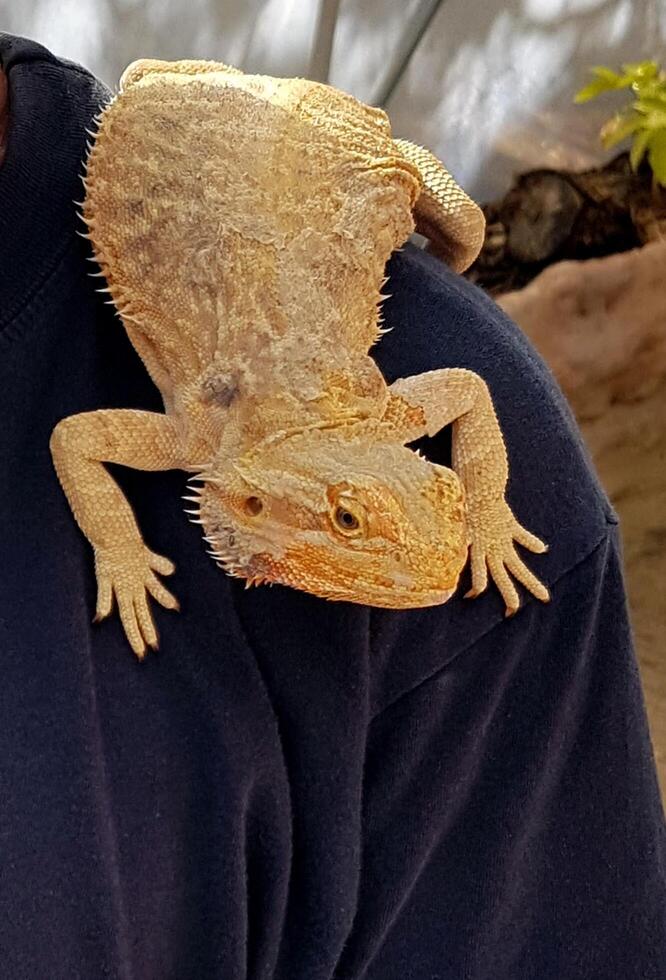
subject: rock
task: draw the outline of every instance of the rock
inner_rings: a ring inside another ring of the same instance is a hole
[[[649,189],[645,188],[642,194],[637,194],[632,200],[630,206],[630,212],[632,220],[642,243],[657,241],[666,241],[666,188],[656,187]]]
[[[583,204],[583,198],[562,175],[552,171],[536,171],[525,175],[506,196],[499,210],[499,218],[504,227],[508,229],[507,248],[512,257],[523,263],[543,263],[560,249],[568,239]]]
[[[633,401],[646,397],[666,375],[666,242],[657,242],[644,247],[604,258],[579,262],[567,261],[550,266],[522,290],[498,296],[498,302],[531,338],[552,368],[579,418],[597,417],[608,405],[618,401]]]
[[[477,259],[466,273],[467,277],[495,295],[526,285],[548,265],[561,260],[599,257],[629,250],[651,241],[663,240],[666,236],[666,190],[653,185],[651,171],[644,164],[636,174],[631,170],[628,155],[624,152],[600,168],[580,173],[548,169],[535,170],[519,176],[503,200],[484,205],[487,227],[486,241]]]

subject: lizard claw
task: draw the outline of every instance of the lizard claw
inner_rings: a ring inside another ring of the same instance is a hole
[[[520,606],[520,600],[511,575],[539,600],[546,602],[550,599],[549,591],[527,567],[517,553],[514,541],[536,553],[547,552],[547,545],[519,524],[505,501],[501,500],[495,506],[485,509],[481,518],[472,522],[470,555],[472,586],[464,598],[475,598],[488,588],[488,572],[499,589],[505,604],[507,617],[515,614]]]
[[[128,640],[136,656],[140,659],[145,657],[147,646],[156,651],[159,644],[159,638],[148,601],[148,593],[162,605],[171,609],[179,609],[178,601],[160,581],[155,574],[170,575],[175,569],[174,563],[141,545],[136,548],[95,549],[95,568],[98,586],[97,605],[94,622],[99,622],[112,612],[114,597],[117,603],[119,614]]]

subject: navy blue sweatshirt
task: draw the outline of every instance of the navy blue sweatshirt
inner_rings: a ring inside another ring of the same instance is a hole
[[[162,649],[139,664],[130,652],[117,616],[93,626],[95,590],[91,549],[76,526],[53,469],[47,444],[54,424],[68,414],[104,407],[161,409],[160,399],[113,313],[94,292],[85,242],[74,234],[86,129],[107,93],[91,75],[31,42],[1,35],[0,60],[9,77],[11,117],[8,150],[0,177],[0,977],[7,980],[653,980],[666,979],[664,824],[626,610],[616,518],[596,480],[567,407],[540,357],[489,298],[411,245],[390,259],[386,321],[393,329],[373,351],[388,380],[441,366],[465,366],[488,381],[505,434],[512,472],[507,496],[519,520],[552,545],[548,554],[527,561],[553,592],[547,607],[525,595],[522,610],[509,621],[495,587],[475,601],[461,599],[467,582],[446,606],[393,612],[329,602],[283,587],[246,590],[215,567],[182,510],[185,474],[114,471],[134,506],[148,545],[174,559],[181,614],[155,609]],[[422,444],[434,462],[449,463],[450,443],[447,432]]]

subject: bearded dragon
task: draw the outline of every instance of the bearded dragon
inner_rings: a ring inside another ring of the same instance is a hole
[[[310,81],[249,75],[215,62],[140,60],[125,69],[117,96],[100,113],[86,165],[82,214],[100,271],[127,333],[163,399],[165,414],[134,410],[100,410],[68,417],[56,425],[50,442],[55,468],[76,520],[94,549],[97,595],[96,620],[109,616],[115,600],[130,645],[139,658],[159,641],[147,596],[170,609],[179,605],[158,576],[173,573],[174,564],[145,545],[131,508],[103,463],[115,463],[143,470],[183,469],[192,475],[193,519],[202,525],[213,557],[227,572],[250,583],[282,583],[323,597],[395,609],[441,604],[452,595],[469,556],[473,597],[485,590],[489,571],[512,614],[520,603],[511,575],[544,602],[549,593],[517,555],[515,542],[539,553],[547,546],[518,523],[505,499],[507,455],[487,385],[465,368],[435,370],[388,385],[368,351],[380,336],[385,262],[416,228],[459,271],[473,261],[483,239],[483,216],[434,156],[421,147],[393,138],[387,114],[331,87]],[[453,423],[453,469],[431,463],[406,444]]]

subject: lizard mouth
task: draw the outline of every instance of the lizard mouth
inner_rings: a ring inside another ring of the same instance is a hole
[[[441,590],[432,590],[420,592],[405,593],[398,590],[386,590],[385,594],[375,591],[369,600],[363,600],[366,604],[382,608],[405,609],[430,607],[444,604],[455,594],[456,588]],[[355,601],[352,597],[351,601]]]
[[[406,609],[440,605],[448,601],[455,593],[464,559],[450,561],[443,567],[441,576],[429,575],[425,582],[418,577],[404,572],[378,569],[371,573],[370,569],[353,568],[340,563],[334,567],[327,561],[319,562],[311,555],[299,554],[292,551],[278,558],[266,553],[255,554],[244,566],[225,569],[233,574],[246,579],[249,584],[278,583],[309,592],[321,598],[336,601],[346,601],[381,608]]]

